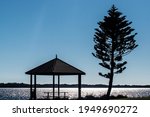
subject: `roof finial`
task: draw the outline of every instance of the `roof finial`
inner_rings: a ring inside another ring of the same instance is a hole
[[[57,53],[56,55],[56,60],[57,58]]]

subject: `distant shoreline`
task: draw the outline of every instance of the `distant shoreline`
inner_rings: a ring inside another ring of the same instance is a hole
[[[30,86],[29,84],[21,83],[0,83],[0,88],[29,88]],[[150,85],[114,85],[113,88],[150,88]],[[82,84],[82,88],[106,88],[109,86],[102,84],[91,84],[93,85],[86,84]],[[76,84],[61,84],[60,87],[63,88],[76,88],[79,86]],[[52,88],[53,86],[52,84],[37,84],[37,88]],[[57,87],[57,83],[55,86],[56,87]]]

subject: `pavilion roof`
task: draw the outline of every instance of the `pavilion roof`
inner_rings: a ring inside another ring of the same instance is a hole
[[[82,71],[67,63],[61,60],[56,57],[56,58],[49,61],[45,63],[30,70],[26,72],[26,74],[35,75],[85,75],[85,72]]]

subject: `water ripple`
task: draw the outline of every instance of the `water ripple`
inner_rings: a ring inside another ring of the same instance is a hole
[[[28,88],[0,88],[0,100],[25,100],[29,99],[30,95],[30,89]],[[150,96],[150,88],[113,88],[112,91],[112,95],[116,96],[118,95],[122,95],[130,97],[143,97]],[[107,90],[107,88],[82,88],[82,97],[85,97],[87,95],[98,96],[102,96],[102,95],[106,94]],[[78,89],[76,88],[62,88],[61,87],[60,92],[68,92],[68,94],[67,94],[69,98],[70,99],[79,97],[78,96]],[[43,93],[48,91],[51,92],[52,92],[52,88],[38,88],[37,91],[37,98],[39,98],[41,99],[46,97],[46,94]],[[63,94],[60,95],[63,96]],[[57,89],[56,90],[57,92]]]

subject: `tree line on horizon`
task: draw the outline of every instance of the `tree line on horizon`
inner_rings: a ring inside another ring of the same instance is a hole
[[[30,84],[22,83],[0,83],[0,88],[29,88],[30,86]],[[113,87],[120,88],[150,88],[150,85],[113,85]],[[82,84],[82,88],[107,88],[108,86],[109,85],[101,84]],[[74,88],[78,87],[78,84],[60,84],[60,87],[69,88]],[[37,84],[37,87],[40,88],[51,88],[54,86],[51,84]],[[57,88],[57,85],[56,86]]]

